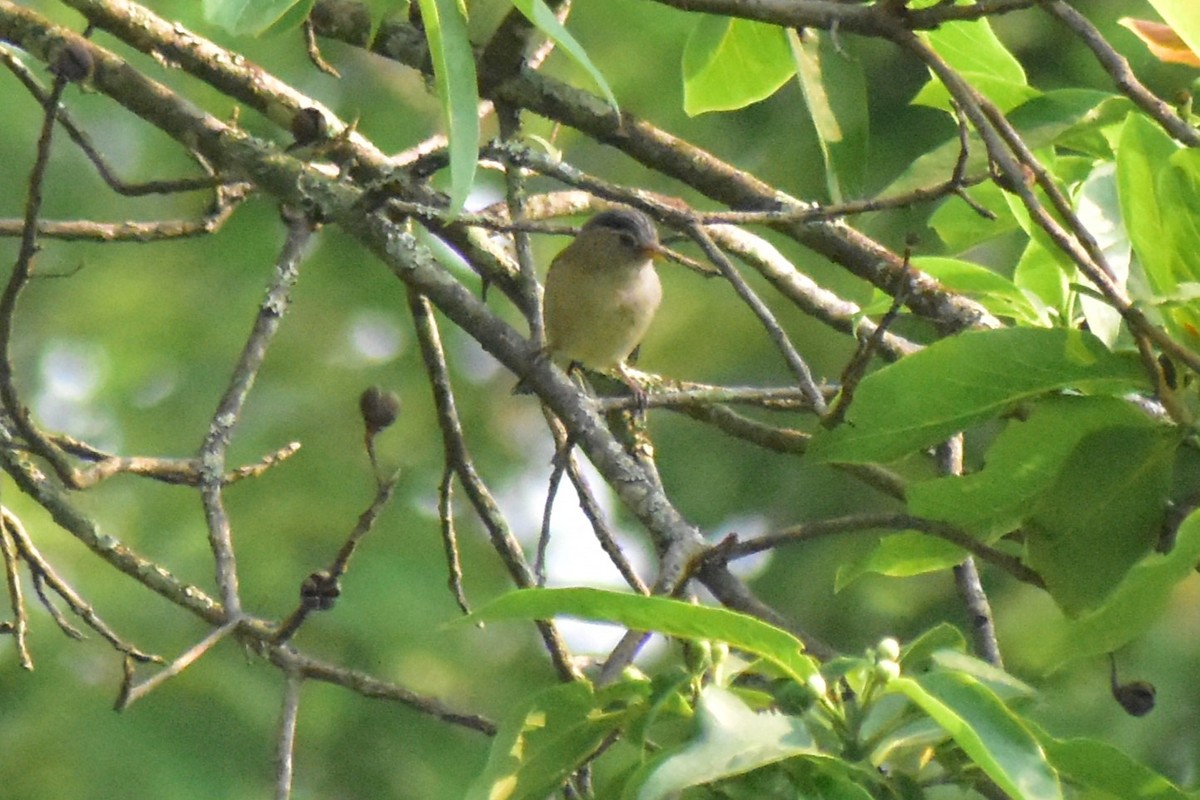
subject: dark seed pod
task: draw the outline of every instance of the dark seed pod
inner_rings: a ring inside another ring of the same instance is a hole
[[[374,434],[392,425],[398,417],[401,405],[399,396],[395,393],[378,386],[372,386],[365,390],[360,397],[359,403],[360,409],[368,434]]]
[[[326,571],[322,570],[309,575],[302,584],[300,593],[302,605],[311,611],[323,611],[332,608],[336,600],[340,595],[340,586],[337,580]]]
[[[88,47],[79,39],[69,39],[62,44],[50,67],[51,72],[69,82],[84,82],[90,79],[94,68],[94,60]]]
[[[1111,667],[1110,678],[1112,696],[1129,715],[1136,717],[1141,717],[1153,710],[1156,702],[1156,690],[1153,684],[1139,680],[1126,683],[1119,683],[1117,675],[1115,657],[1110,653],[1110,663]]]
[[[294,138],[296,146],[302,147],[314,144],[325,139],[327,135],[327,123],[323,114],[315,108],[308,107],[301,109],[294,114],[291,121],[291,132]]]

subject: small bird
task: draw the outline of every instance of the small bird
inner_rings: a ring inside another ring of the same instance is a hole
[[[661,284],[653,264],[654,257],[662,251],[655,226],[647,215],[630,207],[599,212],[584,224],[578,236],[553,259],[547,275],[544,292],[544,321],[546,349],[555,362],[568,367],[575,363],[596,371],[614,371],[642,399],[646,392],[627,371],[626,360],[644,337],[662,298]]]

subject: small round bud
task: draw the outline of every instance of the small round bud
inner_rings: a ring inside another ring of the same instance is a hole
[[[828,690],[827,682],[821,674],[817,672],[807,678],[805,683],[809,690],[818,697],[824,697]]]
[[[89,80],[94,70],[94,60],[88,47],[79,39],[73,38],[65,41],[60,47],[51,64],[50,69],[52,73],[69,82],[83,82]]]
[[[322,141],[327,137],[327,121],[323,114],[317,108],[307,107],[299,110],[293,115],[290,127],[296,146],[303,147]]]
[[[880,641],[876,647],[876,652],[879,659],[895,661],[899,659],[900,653],[900,646],[896,639],[890,637],[886,637]]]
[[[889,659],[884,659],[877,662],[874,666],[874,677],[881,683],[885,685],[900,675],[900,666],[896,661]]]
[[[378,386],[371,386],[360,395],[359,405],[363,420],[369,434],[374,434],[392,425],[399,415],[401,402],[399,396],[395,393]]]

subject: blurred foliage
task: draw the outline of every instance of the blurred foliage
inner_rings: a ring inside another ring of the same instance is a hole
[[[294,439],[304,446],[288,463],[228,491],[245,605],[253,613],[280,619],[293,608],[302,577],[327,563],[375,492],[355,402],[362,389],[376,383],[400,392],[405,410],[377,442],[383,462],[403,470],[396,498],[361,548],[335,611],[314,617],[298,635],[298,646],[498,720],[556,681],[530,626],[446,624],[460,615],[449,592],[435,506],[443,459],[429,392],[408,320],[403,286],[347,237],[330,228],[319,235],[230,450],[231,465],[250,462]],[[184,456],[182,441],[197,447],[253,319],[282,237],[276,207],[261,197],[250,202],[215,236],[160,245],[44,243],[36,280],[23,297],[14,345],[17,379],[43,425],[121,452]],[[10,637],[0,637],[0,794],[13,800],[98,800],[117,796],[259,798],[269,795],[283,676],[229,641],[123,714],[112,712],[121,661],[98,637],[70,643],[35,603],[30,642],[37,670],[22,672]],[[989,572],[988,584],[1009,671],[1038,681],[1040,700],[1030,713],[1055,737],[1095,736],[1182,783],[1195,783],[1200,701],[1192,683],[1200,668],[1200,586],[1194,576],[1169,598],[1169,609],[1120,655],[1123,672],[1152,677],[1164,702],[1144,720],[1128,717],[1109,697],[1107,663],[1090,657],[1044,675],[1045,634],[1036,621],[1058,616],[1048,595]],[[795,81],[760,103],[729,113],[687,116],[681,62],[695,19],[663,6],[633,0],[578,1],[568,25],[623,107],[804,199],[827,197],[823,155]],[[308,681],[302,690],[295,798],[459,798],[483,768],[491,741],[397,706]],[[716,541],[731,530],[746,534],[834,514],[886,507],[885,500],[827,467],[723,440],[683,417],[656,411],[649,420],[664,484],[680,510]],[[860,533],[784,548],[755,562],[753,584],[762,599],[841,651],[860,653],[888,634],[906,642],[944,619],[967,627],[946,572],[901,579],[868,573],[835,593],[837,566],[867,556],[878,537]],[[227,46],[334,109],[385,150],[407,148],[440,129],[441,111],[420,76],[349,47],[323,42],[323,55],[343,73],[339,81],[315,71],[296,32],[237,39],[206,22],[195,2],[156,0],[155,11]],[[509,395],[514,380],[462,333],[444,327],[460,409],[474,456],[525,544],[533,549],[552,449],[534,399]],[[784,381],[788,373],[749,313],[714,284],[669,266],[662,270],[667,300],[643,348],[641,366],[675,378],[744,384]],[[45,554],[122,636],[171,659],[204,635],[204,626],[96,561],[5,480],[4,503],[20,517]],[[211,559],[195,492],[123,477],[71,498],[107,530],[198,586],[212,586]],[[954,134],[945,114],[909,103],[927,77],[922,68],[885,44],[843,36],[839,45],[861,64],[872,125],[866,193],[888,186],[921,155]],[[46,187],[47,218],[158,219],[198,215],[205,200],[188,197],[129,199],[113,196],[64,137],[55,150]],[[177,177],[191,168],[173,144],[103,98],[75,91],[68,107],[127,181]],[[1087,50],[1063,29],[1030,11],[998,17],[993,25],[1035,86],[1112,89]],[[0,149],[0,217],[19,218],[41,112],[14,80],[0,80],[6,116]],[[1172,97],[1194,78],[1193,70],[1155,62],[1115,20],[1152,13],[1140,0],[1078,2],[1159,96]],[[569,130],[534,118],[527,132],[554,139],[573,164],[609,180],[694,199],[688,191]],[[850,353],[846,340],[782,305],[775,309],[817,374],[836,378]],[[467,595],[479,604],[509,587],[477,522],[459,515]],[[556,568],[583,584],[598,556],[570,543],[591,539],[568,490],[556,506]],[[939,249],[926,207],[860,219],[855,224],[893,247],[915,232],[927,252]],[[811,278],[853,300],[867,303],[871,287],[804,251],[779,243]],[[135,54],[129,59],[223,118],[235,111],[231,100]],[[581,66],[556,53],[545,70],[590,86]],[[241,123],[257,134],[286,143],[276,127],[245,112]],[[82,30],[80,17],[56,4],[41,3],[57,22]],[[616,510],[630,549],[647,548],[633,523]],[[1020,253],[1002,241],[991,252],[1004,268]],[[541,237],[535,245],[542,264],[562,242]],[[503,187],[485,174],[480,183],[492,200]],[[10,260],[17,248],[11,239],[0,250]],[[596,584],[614,581],[597,567]]]

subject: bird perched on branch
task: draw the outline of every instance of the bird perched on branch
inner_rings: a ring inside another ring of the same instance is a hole
[[[644,336],[662,299],[661,285],[652,260],[662,251],[654,223],[646,214],[628,207],[601,211],[585,223],[578,236],[553,259],[546,278],[544,294],[544,318],[546,349],[555,362],[567,367],[577,364],[596,371],[613,371],[643,400],[646,392],[628,372],[626,361]]]

